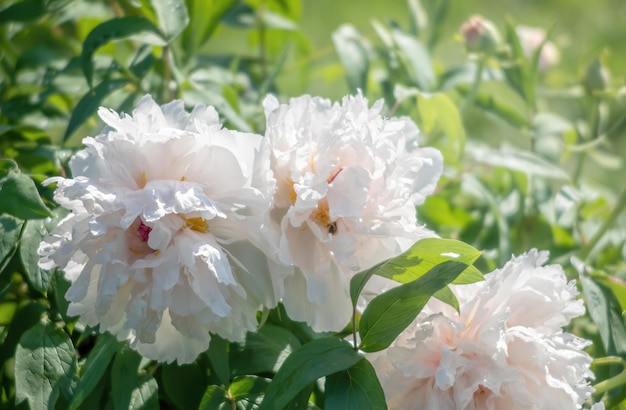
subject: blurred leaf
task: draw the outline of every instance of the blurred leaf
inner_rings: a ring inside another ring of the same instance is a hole
[[[108,80],[101,83],[92,90],[89,90],[80,100],[73,111],[63,138],[64,142],[68,140],[71,135],[90,117],[95,113],[101,105],[103,100],[110,94],[116,90],[124,86],[130,82],[129,80],[121,79],[115,80]]]
[[[186,45],[186,52],[191,56],[195,55],[197,50],[210,38],[226,13],[234,7],[238,2],[237,0],[188,0],[190,22],[187,28],[183,33],[183,40]]]
[[[149,375],[139,376],[139,368],[142,358],[135,350],[130,348],[127,344],[121,344],[113,362],[111,374],[111,390],[113,402],[113,408],[117,410],[134,409],[156,409],[159,407],[156,381]]]
[[[18,242],[23,224],[24,223],[8,215],[0,215],[0,275],[4,270],[5,266],[18,248]]]
[[[472,265],[482,253],[466,243],[457,240],[434,238],[425,238],[417,242],[410,248],[399,256],[388,260],[373,268],[375,274],[405,284],[413,281],[423,276],[434,267],[444,262],[453,261],[460,262],[467,265],[462,274],[455,278],[452,283],[457,284],[465,284],[484,280],[483,275]]]
[[[626,358],[626,328],[619,303],[611,291],[611,290],[585,275],[581,274],[580,279],[589,314],[598,327],[599,332],[607,355],[618,355]]]
[[[114,336],[107,332],[99,335],[94,348],[90,351],[86,361],[82,367],[81,372],[81,377],[75,390],[70,405],[70,409],[78,409],[79,407],[91,392],[102,382],[102,378],[110,363],[117,349],[117,340]]]
[[[30,283],[34,289],[43,294],[47,291],[53,272],[38,267],[39,257],[37,250],[42,240],[48,233],[44,220],[30,220],[25,222],[23,232],[20,241],[20,245],[19,249],[20,257]]]
[[[297,29],[297,24],[293,21],[277,13],[276,13],[275,13],[266,9],[259,13],[260,20],[264,23],[267,28],[284,30],[288,31],[292,31]]]
[[[416,86],[422,91],[429,91],[435,83],[435,76],[429,52],[416,37],[402,31],[402,29],[394,25],[391,29],[391,34],[396,45],[400,51],[400,58]]]
[[[574,126],[570,121],[557,114],[549,112],[539,112],[534,117],[532,126],[536,136],[538,137],[546,135],[560,135],[572,129]]]
[[[427,28],[428,22],[428,18],[427,14],[422,5],[420,0],[408,0],[407,3],[409,11],[411,34],[418,37],[422,31]]]
[[[610,289],[613,293],[620,306],[622,312],[626,311],[626,282],[620,278],[598,271],[593,271],[588,275],[600,284]]]
[[[514,25],[512,21],[507,20],[506,27],[506,39],[511,53],[510,60],[501,63],[505,78],[512,89],[518,93],[531,109],[535,110],[535,79],[534,70],[527,58],[522,47]]]
[[[162,386],[170,400],[179,408],[184,409],[188,409],[197,408],[201,400],[205,390],[205,386],[208,384],[207,369],[203,368],[196,362],[183,365],[173,364],[163,364],[161,367],[161,374]],[[228,373],[226,375],[228,384],[230,378]],[[212,348],[214,339],[212,339],[210,347]],[[225,350],[222,354],[227,357]]]
[[[528,121],[525,116],[512,107],[498,100],[496,100],[494,96],[483,92],[477,92],[474,98],[474,104],[479,108],[505,121],[514,127],[523,129],[528,128]],[[465,84],[457,85],[457,89],[462,96],[466,97],[470,90],[469,86]]]
[[[324,404],[326,409],[360,409],[383,410],[387,409],[384,393],[373,368],[367,359],[363,359],[344,371],[332,374],[326,377],[325,400]]]
[[[230,360],[230,365],[234,375],[253,374],[275,372],[280,368],[287,357],[300,346],[300,342],[290,331],[284,328],[267,323],[256,332],[248,332],[243,343],[236,345],[232,345],[232,350]]]
[[[12,160],[1,159],[0,162],[0,213],[6,213],[25,220],[30,219],[38,219],[53,216],[49,209],[45,205],[42,200],[32,179],[20,172],[16,163]]]
[[[0,11],[0,24],[12,22],[24,22],[36,19],[46,13],[46,1],[42,0],[25,0],[23,1],[19,1],[14,3]]]
[[[367,92],[367,81],[369,66],[369,60],[367,48],[362,38],[353,25],[343,24],[337,30],[333,32],[332,39],[340,60],[345,70],[350,92],[355,93],[360,89],[365,95]]]
[[[151,0],[151,3],[156,13],[159,23],[159,25],[168,43],[178,36],[187,26],[189,23],[189,17],[186,5],[184,0]]]
[[[348,342],[333,337],[316,339],[302,346],[291,354],[285,361],[270,384],[259,410],[281,410],[304,388],[321,377],[346,369],[363,359]]]
[[[476,145],[472,145],[467,148],[467,154],[476,161],[493,166],[500,167],[513,171],[521,172],[527,175],[532,175],[548,179],[553,179],[559,181],[569,181],[569,176],[564,170],[531,152],[510,148],[496,150],[486,146]]]
[[[208,386],[203,396],[198,410],[221,410],[232,409],[226,398],[226,390],[218,386]]]
[[[161,32],[147,18],[131,16],[133,17],[125,17],[115,18],[100,24],[89,33],[84,42],[81,57],[81,64],[85,77],[90,88],[93,86],[93,72],[94,68],[92,59],[97,50],[104,45],[114,41],[144,34],[143,41],[150,44],[165,45],[166,43],[161,36]]]
[[[389,346],[395,339],[417,316],[433,294],[454,281],[468,266],[464,263],[453,261],[448,261],[434,267],[422,276],[413,281],[391,289],[375,297],[367,306],[360,319],[359,328],[361,339],[360,349],[366,352],[373,352],[382,350]]]
[[[31,409],[53,409],[59,398],[60,392],[65,397],[71,397],[76,380],[76,358],[74,348],[68,335],[55,324],[44,319],[24,333],[20,339],[15,356],[15,373],[16,403],[27,401]]]

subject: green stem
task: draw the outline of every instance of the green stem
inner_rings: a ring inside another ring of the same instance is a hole
[[[597,244],[608,230],[615,225],[618,218],[626,207],[626,186],[621,193],[613,210],[609,216],[602,225],[585,245],[581,248],[580,253],[581,259],[586,260]]]
[[[626,382],[626,367],[620,373],[615,376],[603,381],[598,383],[593,386],[595,390],[594,396],[600,395],[608,391],[618,387],[622,387]]]
[[[465,99],[462,105],[460,110],[462,115],[465,112],[474,101],[479,87],[482,81],[482,78],[485,66],[485,57],[481,56],[479,60],[472,86]]]
[[[352,321],[352,332],[353,336],[354,350],[357,351],[358,351],[357,339],[356,330],[356,304],[353,308]]]

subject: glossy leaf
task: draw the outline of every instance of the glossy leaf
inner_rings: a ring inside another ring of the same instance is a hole
[[[373,367],[368,360],[364,359],[346,370],[327,376],[325,386],[325,408],[330,409],[336,409],[357,410],[361,409],[382,410],[387,409],[384,393]]]
[[[82,367],[81,376],[73,397],[70,403],[70,409],[78,409],[79,407],[91,392],[102,382],[102,378],[114,355],[117,349],[117,339],[109,333],[105,333],[100,335],[93,349],[90,353],[85,363]]]
[[[43,220],[30,220],[25,222],[23,232],[20,241],[20,246],[19,251],[20,257],[30,283],[34,289],[41,293],[46,293],[51,280],[53,272],[40,268],[38,264],[40,258],[37,252],[38,247],[42,240],[48,233]]]
[[[20,339],[15,356],[15,371],[16,403],[27,401],[31,409],[53,409],[61,394],[67,398],[71,397],[76,381],[76,360],[74,348],[68,335],[55,324],[44,319],[24,333]]]
[[[200,404],[197,410],[213,410],[232,409],[231,404],[227,402],[226,396],[227,392],[222,388],[218,386],[212,385],[213,386],[208,386],[203,396]]]
[[[13,160],[2,159],[0,162],[0,213],[5,213],[24,220],[31,219],[39,219],[54,216],[43,202],[32,179],[21,173],[16,164]]]
[[[97,26],[89,33],[84,42],[80,59],[83,71],[88,84],[91,88],[93,84],[93,56],[99,48],[110,42],[144,34],[149,35],[144,37],[144,41],[148,43],[156,43],[162,45],[166,44],[159,29],[152,24],[147,18],[132,16],[130,17],[121,17],[112,19]]]
[[[186,5],[184,0],[152,0],[151,2],[157,16],[160,28],[166,40],[170,42],[175,38],[186,28],[189,23],[189,17]]]
[[[105,98],[113,92],[124,86],[131,81],[120,79],[102,82],[92,90],[89,90],[80,100],[73,111],[68,123],[68,125],[64,135],[64,141],[67,141],[72,134],[88,119],[95,114]]]
[[[12,256],[18,249],[18,243],[23,223],[15,218],[7,215],[0,215],[0,273],[3,272],[5,266],[9,261]]]
[[[363,359],[348,342],[335,338],[320,338],[307,343],[291,354],[285,361],[270,384],[259,410],[281,410],[303,389],[320,378],[346,369]]]
[[[140,376],[139,374],[142,358],[136,351],[132,349],[126,344],[121,344],[119,349],[113,361],[111,373],[111,390],[113,402],[113,408],[117,410],[138,408],[149,409],[154,409],[158,408],[158,398],[156,381],[149,375]]]
[[[386,348],[417,316],[433,294],[454,281],[468,266],[464,263],[453,261],[448,261],[434,267],[422,276],[413,281],[391,289],[379,295],[370,301],[361,317],[359,325],[359,332],[361,339],[360,349],[367,352],[375,352]]]

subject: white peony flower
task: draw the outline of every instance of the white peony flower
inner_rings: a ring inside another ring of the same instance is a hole
[[[590,343],[562,330],[572,319],[585,313],[582,300],[575,300],[577,292],[574,280],[568,283],[561,267],[557,265],[541,266],[547,261],[547,253],[533,250],[526,254],[512,259],[504,267],[485,276],[486,280],[475,284],[451,286],[460,303],[460,314],[449,306],[435,299],[430,301],[413,324],[409,326],[387,350],[370,355],[386,395],[390,409],[578,409],[593,391],[587,380],[593,376],[590,370],[591,357],[582,349]]]
[[[144,96],[130,117],[102,108],[98,113],[107,126],[98,137],[83,139],[86,148],[74,155],[70,163],[74,179],[52,178],[47,182],[58,182],[55,198],[60,205],[72,211],[40,245],[41,266],[48,269],[60,267],[71,284],[66,296],[70,303],[68,315],[80,315],[85,323],[128,339],[135,348],[146,357],[160,361],[186,363],[208,348],[211,332],[231,340],[242,340],[246,332],[257,327],[256,313],[261,305],[274,305],[276,301],[262,253],[245,241],[260,226],[261,218],[269,206],[267,174],[254,169],[260,145],[261,136],[222,129],[214,107],[197,106],[188,114],[180,100],[159,107],[150,96]]]
[[[515,30],[525,55],[529,57],[534,53],[536,49],[546,41],[546,33],[543,29],[536,27],[532,27],[521,25],[517,25]],[[560,54],[558,49],[554,43],[550,41],[545,42],[539,56],[538,66],[540,70],[546,70],[556,65],[560,59]]]
[[[351,314],[350,299],[348,295],[349,281],[353,274],[404,251],[417,240],[434,234],[417,224],[415,206],[423,202],[426,196],[433,192],[442,170],[442,158],[438,149],[417,147],[419,131],[409,118],[386,119],[381,116],[382,100],[370,107],[362,95],[345,97],[341,104],[315,97],[307,96],[291,99],[288,105],[280,105],[274,97],[268,96],[264,102],[267,121],[265,144],[269,146],[271,168],[276,179],[274,206],[269,215],[270,242],[277,244],[271,251],[280,263],[294,267],[285,273],[283,301],[290,316],[296,320],[307,321],[316,331],[339,330],[348,324]]]

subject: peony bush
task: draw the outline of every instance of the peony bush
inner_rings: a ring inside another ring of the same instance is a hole
[[[23,0],[0,5],[0,26],[3,30],[0,102],[0,401],[3,408],[55,409],[583,409],[622,408],[626,402],[625,323],[626,192],[614,176],[622,169],[623,85],[612,79],[603,54],[582,67],[579,78],[563,78],[558,37],[522,21],[495,22],[474,14],[449,33],[442,30],[454,10],[450,2],[406,2],[408,25],[375,21],[367,34],[346,23],[329,38],[337,55],[326,71],[341,68],[341,90],[328,96],[315,92],[315,81],[339,82],[301,67],[316,55],[298,27],[300,1],[104,1],[46,2]],[[247,55],[223,39],[247,33],[254,55]],[[301,86],[293,86],[294,67],[300,67]]]

